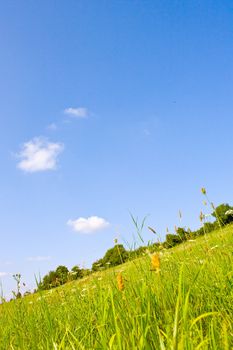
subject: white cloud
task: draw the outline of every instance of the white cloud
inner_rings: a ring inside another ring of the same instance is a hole
[[[47,128],[48,130],[53,131],[57,130],[58,127],[57,127],[56,123],[52,123],[48,125]]]
[[[88,112],[87,108],[83,107],[73,108],[74,107],[69,107],[64,110],[64,113],[73,117],[78,118],[87,118],[88,114]]]
[[[9,274],[6,272],[0,272],[0,278],[3,277],[7,276]]]
[[[29,257],[25,260],[30,261],[34,261],[38,262],[43,261],[47,261],[51,260],[51,256],[37,256],[33,257]]]
[[[73,230],[77,232],[86,234],[95,232],[96,231],[103,229],[110,225],[109,224],[105,219],[95,216],[90,216],[92,217],[84,218],[81,217],[75,220],[68,220],[67,224],[72,227]]]
[[[54,143],[50,142],[46,139],[39,137],[40,138],[35,138],[23,144],[22,148],[17,157],[22,160],[18,163],[17,167],[23,171],[32,173],[33,172],[52,170],[56,169],[58,155],[64,150],[64,145],[60,143]]]

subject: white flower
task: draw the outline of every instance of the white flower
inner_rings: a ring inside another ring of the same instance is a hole
[[[225,214],[226,215],[232,215],[233,217],[233,210],[231,209],[230,209],[226,211]]]

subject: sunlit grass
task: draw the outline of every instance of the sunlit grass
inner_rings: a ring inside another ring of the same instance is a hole
[[[71,282],[61,287],[2,304],[0,308],[0,349],[113,349],[217,349],[233,349],[233,253],[232,249],[233,237],[233,226],[229,225],[223,229],[199,238],[194,241],[190,240],[172,249],[164,249],[153,258],[150,254],[106,271],[96,273],[79,281]]]

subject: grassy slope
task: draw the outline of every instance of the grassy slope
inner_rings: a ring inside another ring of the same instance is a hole
[[[78,282],[72,282],[62,287],[52,290],[7,303],[0,306],[0,349],[102,349],[152,349],[233,349],[233,253],[232,249],[233,237],[233,225],[200,238],[193,242],[187,242],[175,248],[161,252],[161,268],[160,273],[150,271],[150,257],[146,256],[115,268],[94,275]],[[124,278],[125,288],[122,293],[117,289],[116,276],[120,270]]]

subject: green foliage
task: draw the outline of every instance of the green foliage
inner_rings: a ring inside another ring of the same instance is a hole
[[[59,283],[62,284],[66,283],[68,279],[69,270],[68,269],[66,266],[61,265],[59,266],[58,266],[55,272],[57,276]]]
[[[210,233],[210,232],[219,228],[218,224],[215,220],[215,222],[208,222],[204,223],[203,228],[203,230],[202,231],[206,233]]]
[[[111,266],[115,266],[124,263],[129,257],[129,251],[128,253],[122,244],[116,244],[114,247],[108,250],[107,251],[104,256],[104,257],[96,261],[92,264],[92,271],[94,272]]]
[[[220,223],[222,225],[228,224],[233,221],[233,215],[231,214],[225,214],[230,211],[233,210],[233,206],[232,208],[229,204],[222,204],[215,208],[215,209],[212,214]]]
[[[70,274],[71,278],[71,280],[74,280],[79,279],[83,277],[83,271],[78,265],[74,265],[76,266],[72,267]]]
[[[179,236],[174,234],[167,234],[166,236],[166,240],[164,244],[165,249],[166,248],[170,248],[182,242],[181,241],[181,240]]]
[[[103,269],[104,265],[104,262],[102,258],[96,261],[92,264],[92,270],[93,272],[98,271],[102,269]]]
[[[109,262],[111,266],[115,266],[124,263],[128,258],[128,252],[127,252],[122,244],[116,244],[113,248],[109,249],[105,254],[103,258],[103,264],[108,264]]]
[[[183,241],[184,241],[188,239],[189,237],[189,232],[184,229],[185,228],[179,227],[178,227],[176,231],[176,233],[182,242]]]

